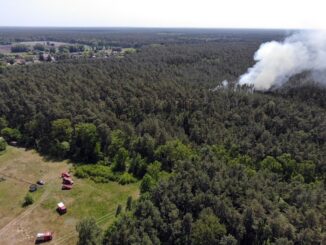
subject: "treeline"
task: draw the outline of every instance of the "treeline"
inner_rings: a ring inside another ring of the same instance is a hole
[[[230,40],[240,42],[262,42],[269,41],[273,39],[282,39],[286,33],[280,30],[246,30],[224,29],[213,29],[209,30],[191,29],[173,29],[161,28],[157,29],[141,28],[0,28],[0,44],[10,44],[15,42],[30,41],[52,41],[87,44],[92,47],[111,46],[130,47],[139,48],[147,45],[156,44],[164,44],[181,43],[186,44],[209,42],[224,42]]]
[[[19,53],[22,52],[26,52],[30,51],[30,50],[29,46],[22,44],[15,44],[17,45],[13,45],[11,48],[11,52]]]

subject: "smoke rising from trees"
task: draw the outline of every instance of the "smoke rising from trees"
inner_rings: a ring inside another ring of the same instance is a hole
[[[292,76],[307,71],[311,72],[314,80],[319,83],[326,84],[326,77],[322,74],[326,74],[326,31],[321,31],[316,30],[312,31],[305,31],[294,34],[286,39],[282,42],[273,41],[262,44],[255,54],[254,59],[257,63],[252,67],[248,69],[247,73],[243,74],[239,79],[239,84],[242,85],[246,84],[254,86],[256,90],[267,90],[273,87],[281,87]]]

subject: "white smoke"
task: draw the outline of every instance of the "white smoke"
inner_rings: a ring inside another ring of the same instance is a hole
[[[254,60],[258,62],[253,67],[249,68],[246,74],[240,76],[239,82],[240,86],[246,84],[253,85],[256,90],[267,90],[274,86],[278,87],[284,84],[291,76],[307,71],[311,71],[314,76],[313,77],[318,82],[326,84],[326,77],[322,75],[326,73],[326,31],[318,31],[306,31],[295,34],[287,38],[282,42],[273,41],[262,44],[254,56]]]
[[[227,88],[228,86],[228,82],[229,81],[226,80],[222,81],[222,84],[224,88]]]

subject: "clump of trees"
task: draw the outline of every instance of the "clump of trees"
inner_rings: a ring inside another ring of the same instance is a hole
[[[95,219],[91,218],[84,218],[77,224],[76,229],[78,233],[78,240],[77,245],[100,245],[102,240],[102,232],[98,225],[97,224]]]
[[[36,43],[33,47],[34,50],[37,51],[45,51],[45,46],[44,45],[40,43]]]
[[[24,44],[15,44],[17,45],[12,45],[11,48],[11,52],[15,53],[28,52],[30,50],[28,46]]]
[[[0,152],[5,151],[7,146],[7,143],[3,137],[0,137]]]
[[[25,207],[26,207],[34,203],[34,199],[33,196],[29,193],[28,192],[24,198],[24,201],[22,206]]]

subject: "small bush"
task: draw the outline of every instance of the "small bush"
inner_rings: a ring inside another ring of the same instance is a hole
[[[34,200],[31,194],[28,193],[25,197],[24,200],[23,207],[29,206],[30,205],[34,203]]]
[[[120,213],[121,215],[122,210],[122,206],[119,204],[117,208],[115,216],[117,217]]]
[[[6,150],[7,143],[6,142],[4,138],[2,137],[0,137],[0,152]]]
[[[116,181],[118,180],[117,176],[113,173],[110,167],[96,164],[98,165],[89,165],[77,166],[75,170],[75,176],[79,178],[89,178],[96,182],[101,183],[105,183],[111,181]]]
[[[135,178],[130,174],[126,172],[124,173],[119,177],[119,181],[118,182],[123,185],[133,183],[137,181],[137,179]]]
[[[18,141],[20,140],[22,136],[19,130],[17,129],[6,127],[1,130],[1,134],[3,137],[7,142],[12,141]]]

